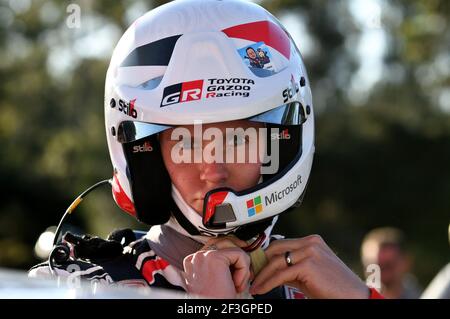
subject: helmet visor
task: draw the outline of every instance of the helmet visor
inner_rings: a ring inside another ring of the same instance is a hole
[[[296,101],[294,102],[286,103],[276,108],[249,118],[250,121],[282,125],[300,125],[304,123],[306,119],[304,109],[301,103]],[[119,124],[117,136],[120,143],[128,143],[136,141],[161,132],[174,126],[134,121],[124,121]]]

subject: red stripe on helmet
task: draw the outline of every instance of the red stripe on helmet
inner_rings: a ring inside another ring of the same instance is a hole
[[[115,173],[113,177],[112,190],[113,196],[115,200],[119,207],[131,215],[135,217],[136,217],[136,211],[134,205],[134,204],[131,200],[127,195],[121,186],[117,177]]]
[[[290,59],[290,42],[289,38],[283,29],[276,24],[272,22],[268,21],[260,21],[238,25],[222,30],[228,37],[235,38],[245,39],[250,41],[257,42],[263,41],[266,45],[270,46],[278,51],[282,54],[288,59]]]
[[[208,222],[214,214],[215,212],[215,207],[218,205],[222,204],[229,192],[225,191],[219,191],[208,196],[208,199],[205,213],[203,217],[203,223],[207,225]]]

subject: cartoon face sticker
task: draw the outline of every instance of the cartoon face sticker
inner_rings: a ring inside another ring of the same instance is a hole
[[[257,59],[257,56],[255,50],[251,47],[249,47],[246,49],[247,55],[246,57],[251,60],[253,60]]]
[[[239,55],[240,55],[246,64],[250,68],[263,69],[275,72],[273,64],[271,61],[271,55],[269,49],[265,44],[266,43],[262,42],[255,43],[251,45],[244,47],[238,50]]]
[[[258,58],[263,65],[269,64],[271,62],[269,57],[268,56],[268,52],[263,50],[260,48],[257,49],[258,54]]]

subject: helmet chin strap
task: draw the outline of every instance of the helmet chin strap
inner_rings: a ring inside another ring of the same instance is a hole
[[[175,203],[181,212],[186,218],[202,235],[191,235],[178,221],[173,215],[166,224],[168,226],[180,233],[197,241],[205,244],[212,237],[216,237],[223,235],[233,234],[239,227],[235,227],[224,229],[220,231],[210,230],[205,228],[202,221],[202,217],[190,206],[186,202],[181,195],[176,186],[172,184],[172,196]],[[278,220],[278,216],[275,216],[271,224],[264,230],[265,238],[261,244],[264,248],[269,242],[270,236],[273,228]]]
[[[203,223],[202,218],[192,207],[188,205],[174,184],[172,184],[172,197],[177,206],[181,212],[187,219],[203,236],[194,236],[197,237],[205,237],[207,241],[211,237],[216,237],[220,235],[224,235],[229,234],[235,231],[239,227],[233,227],[224,229],[219,231],[215,230],[210,230],[204,227]],[[188,232],[177,222],[179,228],[183,229],[184,232],[188,234]],[[176,220],[175,218],[171,218],[171,220]],[[190,237],[193,236],[189,234]]]

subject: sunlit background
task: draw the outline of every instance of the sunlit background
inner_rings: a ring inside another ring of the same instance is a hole
[[[364,275],[359,255],[361,242],[365,234],[374,227],[393,226],[405,231],[409,248],[414,258],[414,273],[424,287],[439,269],[449,261],[448,227],[450,222],[450,8],[448,0],[329,0],[275,0],[258,2],[276,15],[292,35],[305,59],[312,85],[316,118],[316,154],[311,180],[303,205],[298,209],[282,216],[277,232],[297,237],[317,233],[359,274]],[[27,269],[45,257],[45,248],[60,217],[73,198],[96,181],[111,177],[112,169],[107,151],[103,115],[104,78],[111,53],[122,33],[137,17],[165,1],[86,1],[0,0],[0,267]],[[73,229],[105,237],[112,229],[130,227],[143,230],[148,229],[119,211],[113,202],[109,190],[105,188],[89,197],[69,220]],[[79,26],[68,22],[74,4],[81,9]]]

